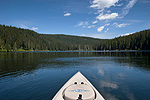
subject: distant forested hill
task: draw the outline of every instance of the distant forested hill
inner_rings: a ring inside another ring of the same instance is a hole
[[[98,39],[86,37],[73,36],[69,35],[57,35],[43,34],[39,34],[31,30],[18,28],[9,26],[1,25],[0,26],[0,50],[3,51],[9,51],[26,50],[32,50],[30,51],[37,50],[51,50],[55,51],[74,50],[97,50],[99,43],[104,39]]]
[[[145,30],[138,32],[135,33],[127,36],[121,36],[113,39],[105,40],[101,42],[100,43],[99,50],[150,50],[150,28],[149,30]]]
[[[150,50],[150,30],[146,30],[139,32],[133,34],[128,36],[124,36],[112,39],[98,39],[87,37],[74,36],[68,35],[64,35],[60,34],[58,35],[42,34],[38,34],[38,33],[31,30],[27,29],[18,28],[10,26],[0,25],[0,51],[15,51],[22,50],[20,51],[27,50],[31,51],[44,50],[55,51],[76,50]]]

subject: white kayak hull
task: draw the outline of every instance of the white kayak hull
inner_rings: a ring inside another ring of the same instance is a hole
[[[104,100],[104,98],[102,96],[90,82],[79,72],[77,72],[73,77],[69,79],[66,83],[57,93],[52,100]]]

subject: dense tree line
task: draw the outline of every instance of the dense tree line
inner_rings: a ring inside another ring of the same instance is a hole
[[[133,34],[126,36],[121,36],[113,39],[107,40],[102,41],[104,42],[100,42],[99,50],[150,50],[150,30],[145,30],[143,31],[137,32]]]
[[[27,50],[35,51],[38,50],[54,50],[58,51],[71,50],[97,50],[98,45],[99,47],[99,42],[103,40],[97,39],[86,37],[73,36],[60,34],[60,35],[41,34],[39,34],[31,30],[19,28],[14,27],[10,26],[0,25],[0,50],[2,51],[6,50],[7,51]]]
[[[150,50],[150,30],[146,30],[132,34],[132,35],[125,36],[121,36],[113,39],[97,39],[88,37],[84,37],[67,35],[59,34],[61,35],[42,34],[38,34],[38,33],[31,30],[27,29],[18,28],[10,26],[0,25],[0,51],[9,51],[28,50],[34,51],[41,50],[59,51],[70,50]]]

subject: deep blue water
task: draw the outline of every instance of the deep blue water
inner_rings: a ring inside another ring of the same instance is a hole
[[[51,100],[57,92],[68,80],[70,78],[78,71],[80,71],[95,87],[102,95],[106,100],[149,100],[150,96],[150,52],[23,52],[18,53],[0,53],[0,100]]]

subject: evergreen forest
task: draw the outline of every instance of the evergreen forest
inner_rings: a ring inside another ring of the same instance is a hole
[[[40,34],[34,31],[27,29],[19,28],[10,26],[0,25],[0,51],[8,51],[6,52],[13,51],[64,51],[81,50],[85,50],[83,51],[90,50],[150,50],[150,30],[144,30],[127,36],[123,36],[117,37],[113,39],[99,39],[87,37],[75,36],[59,34]]]

